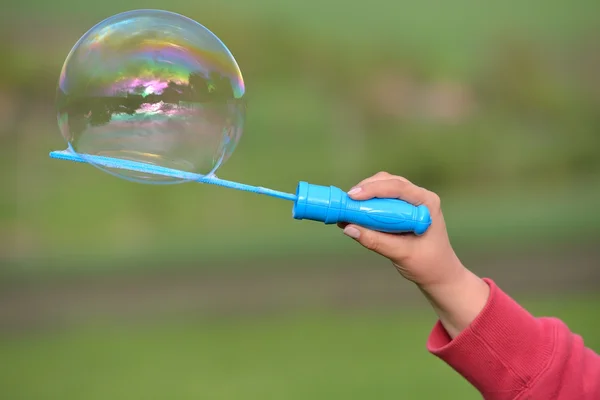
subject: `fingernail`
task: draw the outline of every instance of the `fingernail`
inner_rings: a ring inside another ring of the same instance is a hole
[[[359,193],[362,189],[361,187],[353,187],[349,192],[348,190],[348,195],[351,195]]]
[[[360,236],[360,231],[357,229],[353,227],[346,227],[343,231],[344,234],[354,239],[358,239]]]

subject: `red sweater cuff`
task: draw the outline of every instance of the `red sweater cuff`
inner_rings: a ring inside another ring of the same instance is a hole
[[[495,285],[491,279],[483,279],[490,287],[490,294],[486,305],[471,325],[452,340],[440,322],[437,322],[431,333],[427,343],[428,350],[448,364],[464,377],[484,395],[500,391],[506,394],[520,392],[530,384],[549,362],[553,352],[555,330],[544,330],[541,323]]]

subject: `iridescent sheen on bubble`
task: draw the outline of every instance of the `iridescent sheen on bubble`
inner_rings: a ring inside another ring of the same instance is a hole
[[[99,155],[144,162],[206,175],[212,173],[231,155],[241,136],[245,113],[244,95],[245,87],[239,66],[226,46],[208,29],[196,22],[179,14],[156,10],[139,10],[118,14],[103,21],[87,32],[74,46],[63,65],[57,89],[57,106],[59,127],[70,148],[85,159],[86,155]],[[108,170],[113,174],[137,181],[155,183],[173,183],[174,179],[120,170]]]

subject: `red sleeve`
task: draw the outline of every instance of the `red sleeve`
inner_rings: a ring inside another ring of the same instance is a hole
[[[552,318],[535,318],[495,285],[493,281],[485,279],[491,290],[487,304],[479,315],[468,328],[452,340],[439,321],[432,331],[427,344],[428,350],[448,364],[481,392],[486,400],[575,400],[600,400],[600,356],[584,346],[583,338],[570,332],[567,326],[559,320]]]

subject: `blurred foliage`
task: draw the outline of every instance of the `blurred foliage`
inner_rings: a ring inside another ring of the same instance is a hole
[[[596,1],[533,1],[524,6],[514,1],[485,5],[465,0],[449,3],[376,1],[361,7],[336,0],[323,3],[305,2],[285,6],[270,0],[239,3],[207,1],[199,4],[176,0],[168,8],[204,23],[228,45],[241,66],[248,88],[249,115],[246,130],[236,154],[218,174],[226,178],[291,191],[299,179],[347,188],[378,170],[390,170],[442,194],[456,242],[467,247],[498,243],[549,240],[546,231],[554,232],[554,239],[584,240],[599,231],[597,218],[585,208],[600,201],[600,74],[600,31],[594,17],[600,9]],[[344,252],[357,250],[331,230],[288,220],[290,204],[193,185],[174,187],[147,187],[119,181],[82,166],[47,160],[47,152],[65,146],[58,133],[53,109],[55,86],[62,63],[72,45],[93,23],[118,12],[134,8],[166,7],[158,1],[105,2],[86,5],[70,1],[47,2],[27,0],[14,5],[2,16],[2,36],[14,38],[1,44],[0,82],[2,165],[16,188],[2,215],[2,254],[10,263],[92,265],[120,257],[162,261],[277,253]],[[491,215],[493,209],[505,210],[501,216]],[[509,228],[498,230],[495,220]],[[502,206],[515,203],[515,210]]]

